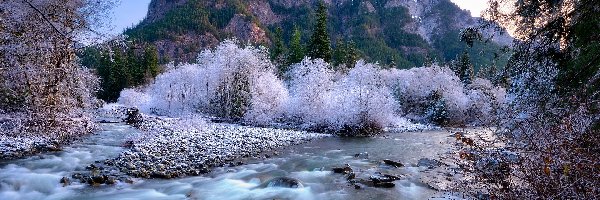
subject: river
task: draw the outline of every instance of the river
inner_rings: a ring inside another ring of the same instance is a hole
[[[101,124],[101,130],[66,148],[62,152],[49,153],[18,160],[4,161],[0,163],[0,200],[21,199],[180,199],[345,199],[426,199],[444,196],[422,182],[432,173],[425,173],[427,167],[417,167],[420,158],[435,158],[448,150],[451,139],[447,131],[435,131],[391,133],[371,138],[344,138],[332,137],[280,150],[279,155],[262,160],[252,161],[242,166],[217,168],[210,173],[202,176],[167,180],[135,179],[133,184],[121,183],[110,186],[88,186],[87,184],[75,183],[65,186],[59,183],[62,177],[70,177],[73,172],[82,171],[94,161],[114,157],[126,149],[120,146],[128,137],[134,137],[139,131],[124,124]],[[343,174],[336,174],[331,171],[331,167],[341,167],[348,163],[356,174],[357,179],[368,177],[378,172],[397,175],[403,179],[394,181],[396,187],[390,188],[364,187],[357,189],[347,181]],[[259,187],[263,182],[275,177],[291,177],[301,180],[303,188]],[[404,167],[395,168],[382,163],[383,158],[402,162]]]

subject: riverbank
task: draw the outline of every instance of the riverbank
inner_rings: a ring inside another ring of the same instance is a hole
[[[27,124],[32,124],[25,115],[13,114],[0,114],[0,160],[9,160],[18,159],[47,152],[61,151],[63,146],[69,145],[74,141],[92,132],[95,126],[91,120],[82,118],[72,119],[62,119],[54,122],[55,127],[48,127],[44,126],[38,127]]]

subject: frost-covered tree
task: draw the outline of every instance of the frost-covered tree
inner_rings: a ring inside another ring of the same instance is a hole
[[[445,108],[448,113],[448,122],[452,124],[462,124],[466,122],[466,111],[470,103],[470,98],[464,93],[465,89],[458,76],[451,70],[447,67],[440,67],[435,65],[431,67],[414,68],[407,70],[403,70],[391,69],[389,73],[391,74],[387,79],[394,91],[396,97],[402,106],[407,117],[422,121],[428,121],[427,116],[428,109],[438,101],[432,102],[435,98],[431,98],[434,93],[439,92],[445,103]]]
[[[508,104],[501,116],[500,128],[497,134],[500,140],[495,142],[505,142],[506,146],[500,149],[492,144],[481,143],[464,150],[472,152],[473,158],[465,161],[470,179],[460,183],[458,187],[468,194],[477,195],[486,194],[494,198],[547,199],[594,199],[600,195],[598,173],[600,150],[598,152],[600,123],[599,110],[600,60],[598,54],[600,50],[600,40],[596,31],[600,26],[600,0],[575,0],[553,1],[523,0],[492,0],[484,16],[493,22],[508,28],[517,39],[513,45],[513,54],[504,72],[510,77],[510,87],[508,93]]]
[[[306,58],[299,63],[292,66],[290,73],[290,99],[287,105],[287,111],[289,116],[295,118],[301,122],[309,124],[317,124],[324,123],[327,116],[324,115],[327,102],[329,99],[329,93],[333,86],[333,73],[328,63],[321,59],[313,60]]]
[[[362,59],[356,63],[356,66],[349,71],[347,76],[336,82],[327,105],[327,111],[326,113],[328,121],[332,126],[345,134],[356,135],[369,135],[378,133],[384,128],[391,124],[395,118],[395,112],[399,107],[393,96],[391,89],[387,86],[382,78],[380,67],[374,64],[365,63]]]
[[[251,46],[241,47],[234,40],[226,40],[214,49],[206,50],[200,53],[195,64],[168,65],[166,72],[158,76],[154,82],[145,89],[149,99],[148,104],[132,104],[141,107],[142,111],[174,116],[198,112],[215,115],[220,117],[247,121],[261,124],[270,122],[283,114],[283,108],[288,96],[287,89],[282,82],[275,74],[275,66],[271,63],[266,48],[255,48]],[[119,99],[119,103],[133,103],[127,100],[136,98],[145,99],[147,98],[137,93],[123,91]],[[135,97],[126,97],[131,94]]]
[[[69,121],[73,118],[82,118],[86,116],[85,109],[95,106],[96,102],[94,94],[97,89],[98,80],[90,71],[80,66],[75,53],[80,40],[92,40],[93,30],[102,25],[100,19],[104,19],[108,7],[112,5],[112,1],[67,0],[59,3],[51,1],[39,0],[21,0],[17,1],[2,1],[0,7],[0,50],[0,90],[5,92],[0,94],[1,104],[0,110],[9,110],[28,113],[30,117],[32,127],[47,129],[58,126],[65,121]]]

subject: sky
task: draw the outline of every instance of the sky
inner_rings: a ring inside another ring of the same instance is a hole
[[[120,5],[113,9],[113,20],[112,24],[114,27],[113,33],[118,33],[122,32],[125,28],[130,27],[138,23],[146,16],[148,7],[150,0],[121,0]],[[478,17],[480,15],[481,11],[485,9],[487,0],[450,0],[463,9],[469,10],[472,16]]]
[[[146,16],[148,7],[150,0],[121,0],[120,5],[113,9],[113,18],[111,23],[114,27],[113,33],[118,33],[122,32],[126,28],[131,27],[135,25],[141,21]]]
[[[487,7],[487,0],[451,0],[452,2],[456,4],[463,9],[469,10],[470,11],[472,16],[475,17],[479,17],[481,12]]]

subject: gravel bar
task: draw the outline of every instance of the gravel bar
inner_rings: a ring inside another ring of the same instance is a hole
[[[126,142],[130,149],[122,153],[116,158],[88,166],[91,171],[100,169],[105,174],[109,172],[107,177],[116,176],[115,171],[119,171],[133,177],[146,178],[160,178],[165,179],[189,176],[195,176],[210,172],[211,168],[217,167],[241,165],[245,159],[258,159],[267,157],[279,148],[304,143],[315,139],[332,136],[328,134],[313,133],[301,131],[253,127],[230,124],[213,123],[200,117],[171,118],[143,115],[143,121],[136,125],[145,134],[134,140]]]

